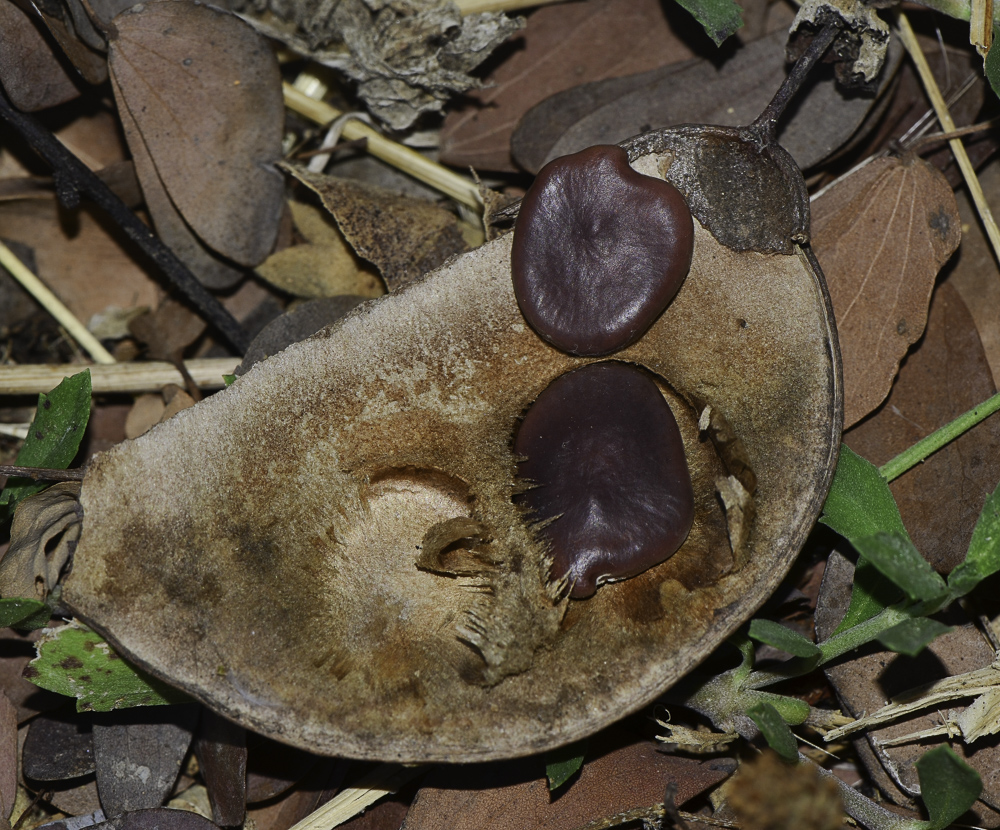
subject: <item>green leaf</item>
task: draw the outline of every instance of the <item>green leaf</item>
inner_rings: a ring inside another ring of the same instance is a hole
[[[550,792],[555,791],[562,786],[582,767],[588,744],[587,738],[547,752],[546,755],[546,772]]]
[[[949,747],[942,745],[926,753],[916,763],[921,791],[921,795],[929,814],[928,830],[943,830],[950,825],[973,805],[982,790],[982,782],[977,772],[961,760]]]
[[[914,657],[921,652],[923,648],[940,635],[952,630],[951,627],[930,618],[922,617],[903,621],[880,634],[877,639],[883,645],[891,651]]]
[[[948,584],[957,597],[968,593],[985,578],[1000,570],[1000,485],[988,497],[975,527],[965,559],[953,570],[948,579]]]
[[[230,386],[236,381],[237,377],[235,374],[223,374],[222,377],[226,387],[228,388]]]
[[[38,600],[27,598],[5,598],[0,601],[0,628],[13,627],[23,630],[31,630],[48,625],[51,617],[51,610],[48,605]]]
[[[812,642],[800,634],[776,622],[765,619],[755,619],[750,622],[749,635],[760,642],[773,646],[795,656],[804,658],[817,657],[821,654],[820,649]]]
[[[775,708],[769,703],[761,701],[746,712],[758,727],[772,749],[787,760],[796,760],[798,756],[797,743],[795,738],[788,725]]]
[[[913,601],[926,601],[940,599],[947,595],[948,589],[943,579],[920,554],[908,537],[903,534],[879,532],[872,536],[851,539],[852,543],[866,559],[884,575],[901,588]]]
[[[876,567],[860,556],[855,568],[850,602],[848,610],[834,632],[835,635],[847,630],[876,616],[903,597],[900,588],[886,578]]]
[[[997,45],[1000,40],[1000,28],[995,28],[993,42],[987,55],[984,64],[984,68],[985,74],[989,81],[994,93],[1000,96],[1000,46]]]
[[[880,532],[896,532],[908,537],[893,496],[886,481],[879,473],[876,467],[846,446],[842,445],[836,472],[819,521],[853,542],[855,538],[872,536]]]
[[[98,634],[79,624],[71,623],[43,636],[37,645],[38,656],[28,664],[23,675],[38,686],[54,692],[77,698],[77,711],[108,711],[121,708],[187,702],[189,697],[121,659]]]
[[[808,717],[810,713],[810,706],[801,699],[775,693],[755,690],[744,693],[751,699],[770,705],[781,717],[786,724],[797,725],[803,723]]]
[[[72,462],[79,448],[89,418],[91,398],[91,378],[89,369],[64,380],[48,394],[40,394],[36,413],[24,443],[17,456],[16,465],[23,466],[65,469]],[[8,510],[24,498],[46,488],[49,484],[25,479],[11,478],[0,495],[0,505],[8,505]]]
[[[678,0],[679,4],[695,18],[718,46],[743,25],[740,6],[732,0]]]

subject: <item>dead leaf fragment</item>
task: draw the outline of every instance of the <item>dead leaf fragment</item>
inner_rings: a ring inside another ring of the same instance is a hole
[[[467,250],[456,216],[443,208],[420,199],[403,196],[373,185],[309,172],[302,169],[282,165],[286,170],[319,195],[324,205],[334,217],[342,233],[358,255],[376,265],[390,291],[394,291],[419,276],[443,264],[449,257]],[[341,290],[334,293],[364,293],[351,290]]]
[[[169,197],[185,221],[211,249],[240,264],[251,267],[261,262],[273,247],[283,204],[283,180],[273,166],[280,156],[284,112],[277,63],[267,42],[236,16],[200,3],[153,0],[124,11],[113,20],[118,34],[109,44],[109,62],[119,110],[127,109]],[[129,136],[130,148],[135,152],[136,136]],[[145,185],[148,178],[140,171],[140,181]]]
[[[590,0],[542,8],[530,16],[526,26],[514,42],[519,47],[486,78],[486,88],[468,94],[469,104],[447,113],[441,136],[441,161],[461,167],[513,172],[518,170],[511,157],[510,139],[522,115],[534,105],[560,91],[593,81],[635,74],[693,57],[692,48],[672,31],[659,0]]]
[[[845,399],[845,428],[857,422],[885,399],[904,353],[921,337],[927,318],[927,307],[938,271],[958,246],[961,236],[961,223],[953,192],[940,173],[918,158],[914,157],[876,159],[833,186],[812,202],[812,244],[826,275],[838,328],[844,369]]]
[[[926,332],[918,348],[908,356],[883,406],[867,419],[845,432],[844,443],[874,464],[881,465],[938,428],[987,399],[997,391],[970,313],[949,281],[938,286],[931,303]],[[990,418],[978,425],[890,484],[903,520],[917,548],[937,570],[947,573],[963,559],[982,507],[1000,479],[1000,420]]]
[[[0,562],[0,596],[29,598],[44,601],[57,582],[79,537],[83,514],[79,502],[79,484],[75,482],[62,482],[23,500],[16,509],[12,526],[10,546]]]
[[[80,91],[39,29],[42,24],[33,19],[13,2],[0,3],[0,82],[14,106],[23,111],[35,111],[58,105],[79,96]]]

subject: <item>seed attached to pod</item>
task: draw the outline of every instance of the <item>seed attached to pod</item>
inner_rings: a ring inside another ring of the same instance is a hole
[[[671,409],[653,380],[641,370],[620,362],[592,364],[561,376],[551,383],[529,408],[515,440],[514,452],[527,459],[519,463],[518,476],[536,485],[516,498],[532,510],[537,521],[552,520],[540,530],[549,540],[554,561],[551,572],[552,579],[567,578],[571,597],[589,597],[601,583],[631,577],[668,559],[682,545],[693,523],[693,492],[681,436]]]
[[[512,252],[512,271],[515,294],[523,315],[539,335],[558,348],[575,355],[604,356],[632,344],[648,329],[677,293],[690,267],[693,251],[693,219],[683,196],[671,183],[638,173],[629,166],[627,154],[620,146],[597,146],[552,161],[542,169],[523,200],[515,227]]]

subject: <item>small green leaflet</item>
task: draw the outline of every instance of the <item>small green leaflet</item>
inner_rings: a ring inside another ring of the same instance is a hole
[[[40,394],[36,413],[24,443],[17,456],[16,465],[22,466],[64,469],[72,462],[79,448],[89,418],[91,398],[91,378],[89,369],[64,380],[48,394]],[[7,505],[9,511],[22,499],[46,488],[48,483],[12,478],[0,495],[0,505]]]
[[[230,386],[236,381],[237,377],[235,374],[223,374],[222,377],[226,387],[228,388]]]
[[[994,28],[993,42],[985,59],[984,66],[985,73],[995,94],[1000,96],[1000,28]]]
[[[78,623],[70,624],[47,632],[37,644],[38,656],[28,664],[23,675],[37,685],[54,692],[77,698],[77,711],[110,711],[114,709],[185,702],[189,700],[188,696],[134,667],[119,657],[99,635]]]
[[[943,579],[920,554],[907,536],[898,532],[880,532],[870,536],[850,539],[852,543],[865,558],[885,576],[898,586],[914,601],[930,601],[943,599],[948,593],[948,588]]]
[[[51,610],[48,605],[38,600],[27,598],[5,598],[0,601],[0,628],[13,627],[23,630],[32,630],[48,626],[51,616]]]
[[[784,720],[775,708],[769,703],[761,701],[746,712],[758,727],[770,746],[783,758],[790,761],[796,760],[798,756],[797,743],[793,734]]]
[[[949,747],[942,745],[924,754],[916,763],[922,798],[927,808],[930,820],[924,826],[929,830],[943,830],[950,825],[972,806],[982,790],[982,782],[977,772],[961,760]]]
[[[819,521],[851,541],[858,538],[871,536],[881,532],[897,532],[908,537],[893,496],[886,481],[879,473],[876,467],[846,446],[842,444],[836,472]]]
[[[588,744],[587,738],[547,752],[546,755],[546,773],[550,792],[555,791],[566,783],[582,767]]]
[[[909,656],[916,656],[925,647],[938,636],[952,630],[951,627],[932,619],[923,617],[906,620],[885,631],[876,639],[889,650]]]
[[[743,26],[740,6],[732,0],[678,0],[679,4],[694,17],[717,46]]]
[[[956,596],[963,596],[973,589],[981,581],[1000,569],[1000,485],[987,498],[974,530],[966,556],[964,561],[954,568],[948,579],[948,585]]]
[[[820,649],[813,643],[802,635],[776,622],[765,619],[755,619],[750,622],[749,635],[760,642],[773,646],[795,656],[804,658],[817,657],[821,655]]]

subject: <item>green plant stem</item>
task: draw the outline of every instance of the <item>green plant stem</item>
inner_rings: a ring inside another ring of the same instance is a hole
[[[919,441],[880,467],[879,472],[887,482],[891,482],[970,429],[1000,409],[1000,392],[985,401]]]
[[[906,620],[918,616],[925,616],[929,609],[923,604],[906,606],[890,606],[877,615],[842,632],[819,644],[822,655],[818,661],[812,658],[801,658],[788,661],[777,671],[755,671],[751,673],[744,684],[744,688],[759,689],[801,675],[817,666],[827,663],[877,638],[881,633]]]
[[[966,0],[915,0],[918,4],[936,11],[958,20],[969,21],[971,13],[971,4]],[[994,21],[1000,24],[1000,6],[994,14]]]

